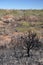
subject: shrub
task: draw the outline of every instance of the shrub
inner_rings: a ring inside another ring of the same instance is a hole
[[[30,49],[32,49],[34,47],[39,47],[39,39],[37,35],[37,33],[30,31],[29,32],[25,33],[27,34],[21,35],[20,34],[15,37],[16,36],[12,37],[11,44],[11,45],[14,49],[19,46],[20,48],[21,46],[23,50],[25,46],[27,49],[28,58],[29,56]]]
[[[29,53],[30,49],[31,49],[35,46],[36,47],[40,46],[37,44],[39,43],[39,39],[36,33],[34,32],[29,31],[27,36],[24,38],[26,45],[28,57],[29,57]]]

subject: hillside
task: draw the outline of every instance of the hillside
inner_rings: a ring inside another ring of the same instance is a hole
[[[25,32],[29,30],[30,29],[34,30],[35,31],[43,37],[43,10],[4,10],[0,9],[0,35],[3,34],[7,35],[6,34],[10,35],[14,33],[15,32]]]
[[[0,9],[0,65],[43,65],[43,10],[6,10]],[[40,42],[41,42],[41,47],[35,48],[34,46],[34,48],[30,50],[30,57],[27,57],[27,48],[25,46],[24,40],[26,37],[24,36],[27,36],[29,31],[31,31],[37,34],[38,37]]]

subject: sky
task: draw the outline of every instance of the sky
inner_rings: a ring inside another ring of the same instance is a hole
[[[0,9],[43,9],[43,0],[0,0]]]

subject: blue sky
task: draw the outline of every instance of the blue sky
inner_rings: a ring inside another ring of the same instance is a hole
[[[3,9],[43,9],[43,0],[0,0],[0,8]]]

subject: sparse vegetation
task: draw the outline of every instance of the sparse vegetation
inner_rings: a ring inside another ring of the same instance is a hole
[[[5,64],[10,65],[43,65],[43,10],[6,10],[0,9],[0,65],[7,65]],[[28,54],[29,57],[27,57]],[[32,32],[33,31],[35,32]]]

